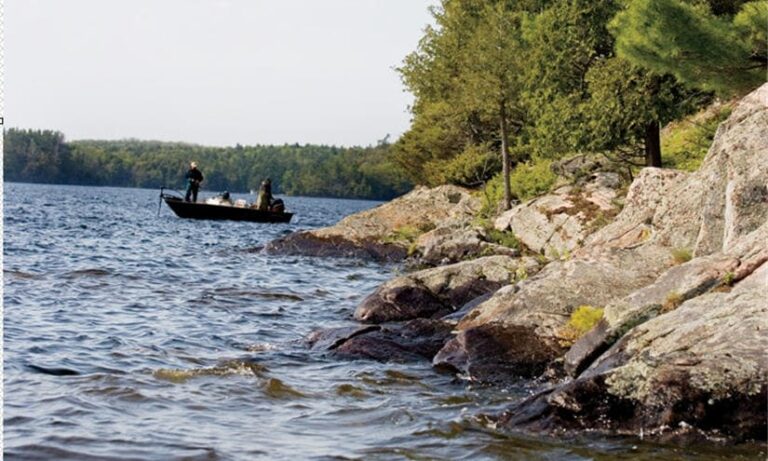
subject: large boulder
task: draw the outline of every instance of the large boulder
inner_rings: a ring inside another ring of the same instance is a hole
[[[743,100],[721,127],[700,171],[690,174],[653,168],[644,168],[630,187],[623,209],[613,222],[588,237],[583,247],[573,252],[571,260],[552,263],[534,277],[501,290],[466,316],[458,325],[459,332],[493,324],[492,331],[501,335],[524,328],[533,334],[522,335],[520,340],[533,349],[554,351],[553,356],[565,351],[557,340],[557,331],[565,325],[574,309],[582,304],[603,307],[616,302],[654,281],[674,264],[672,253],[676,250],[686,250],[698,257],[732,249],[740,239],[760,227],[768,217],[768,196],[765,192],[768,181],[768,83]],[[463,348],[468,351],[483,349],[471,343],[471,338],[503,344],[502,340],[485,335],[468,335]],[[691,284],[693,292],[702,287],[694,280]],[[530,370],[529,364],[516,360],[517,365]],[[505,354],[499,352],[499,362],[503,366]],[[460,361],[453,366],[459,369],[467,367]],[[728,271],[729,263],[723,262],[722,270]],[[447,344],[446,349],[457,348],[457,344]],[[523,350],[521,345],[510,346]]]
[[[676,248],[690,248],[696,257],[728,249],[739,236],[745,235],[761,226],[768,218],[768,83],[739,101],[729,118],[719,126],[712,145],[700,169],[696,173],[687,174],[649,168],[644,169],[633,185],[627,198],[625,208],[616,220],[587,239],[586,247],[622,244],[641,234],[643,245],[653,244]],[[664,192],[658,194],[656,187]]]
[[[265,251],[275,254],[297,254],[315,256],[330,256],[370,258],[375,260],[398,261],[406,257],[413,240],[420,234],[441,226],[464,226],[470,221],[480,206],[479,200],[471,195],[468,190],[454,186],[446,185],[434,188],[418,187],[409,193],[392,201],[372,209],[348,216],[335,225],[330,227],[294,233],[266,244]]]
[[[562,348],[556,344],[541,341],[533,326],[517,325],[507,325],[500,322],[491,322],[472,328],[462,330],[439,350],[432,361],[435,367],[459,373],[472,380],[487,383],[502,384],[516,381],[521,378],[532,378],[541,374],[552,360],[562,354]]]
[[[488,241],[487,232],[482,228],[471,226],[466,227],[442,226],[425,233],[417,238],[414,245],[415,262],[421,265],[432,266],[451,264],[479,257],[493,255],[519,256],[520,252],[516,249],[507,247]]]
[[[633,328],[575,380],[546,391],[513,407],[501,419],[504,426],[538,430],[569,429],[587,429],[665,437],[671,435],[697,438],[700,433],[735,440],[766,439],[768,412],[765,405],[768,397],[768,263],[764,263],[730,292],[712,292],[687,301],[677,308]]]
[[[458,334],[435,359],[435,366],[450,367],[481,381],[503,381],[502,371],[512,379],[530,376],[543,370],[552,360],[563,355],[567,350],[562,343],[560,331],[572,312],[581,305],[603,306],[653,281],[660,264],[665,264],[663,254],[611,249],[584,258],[550,262],[536,275],[518,283],[504,287],[464,317],[458,324]],[[521,356],[518,351],[532,351]]]
[[[729,286],[742,280],[768,260],[768,220],[760,228],[741,238],[729,250],[697,258],[671,268],[662,274],[656,281],[633,292],[624,298],[608,304],[605,308],[603,318],[599,324],[576,342],[565,356],[565,370],[572,375],[578,374],[633,326],[638,325],[652,318],[684,301],[698,296],[714,289],[727,290]]]
[[[488,256],[451,265],[428,269],[404,275],[388,281],[363,300],[355,312],[355,318],[363,322],[376,323],[407,320],[424,317],[439,317],[453,312],[468,302],[482,295],[493,292],[521,277],[534,274],[540,265],[533,257],[515,258],[507,256]]]
[[[496,229],[502,231],[512,231],[523,245],[535,252],[557,257],[572,252],[582,245],[588,236],[598,228],[605,224],[619,212],[619,206],[615,200],[621,181],[617,173],[597,173],[591,176],[592,180],[582,186],[564,186],[551,193],[516,206],[498,217],[494,224]]]

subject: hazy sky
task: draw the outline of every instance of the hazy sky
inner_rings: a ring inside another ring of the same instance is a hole
[[[412,101],[394,69],[416,45],[430,19],[427,8],[436,1],[420,0],[5,0],[5,124],[10,127],[55,129],[64,132],[68,139],[115,139],[128,137],[195,142],[208,145],[308,143],[371,145],[389,133],[396,139],[409,125],[407,107]]]

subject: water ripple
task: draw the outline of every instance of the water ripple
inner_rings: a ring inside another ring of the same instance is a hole
[[[180,220],[164,208],[157,217],[158,191],[151,190],[4,184],[4,342],[4,454],[8,459],[117,460],[473,459],[685,459],[681,452],[632,440],[596,438],[563,441],[498,434],[473,415],[480,411],[493,411],[525,395],[526,389],[475,389],[470,384],[433,372],[429,363],[391,364],[363,361],[338,361],[307,351],[301,338],[319,327],[348,326],[356,303],[393,274],[393,268],[356,260],[297,257],[269,257],[253,249],[289,232],[328,225],[350,213],[374,206],[375,202],[288,198],[287,205],[298,213],[293,224],[268,224]],[[760,451],[750,447],[722,452],[704,447],[689,459],[747,459]]]

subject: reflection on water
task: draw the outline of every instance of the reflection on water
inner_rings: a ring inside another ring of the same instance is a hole
[[[307,350],[301,339],[317,327],[350,325],[355,304],[393,273],[393,268],[358,261],[292,257],[268,257],[252,249],[288,232],[331,224],[347,214],[377,205],[373,202],[288,197],[288,206],[298,214],[290,225],[179,220],[165,207],[158,218],[158,191],[127,189],[6,184],[4,233],[5,453],[8,459],[188,460],[313,459],[603,459],[752,459],[760,455],[756,448],[676,447],[640,444],[635,440],[568,436],[555,439],[496,433],[482,417],[529,393],[526,389],[476,388],[449,375],[435,373],[428,364],[386,364],[364,361],[337,362]]]

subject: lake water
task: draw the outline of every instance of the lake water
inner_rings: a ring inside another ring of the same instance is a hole
[[[345,215],[374,206],[376,202],[288,197],[288,208],[297,213],[291,225],[181,220],[163,204],[158,217],[158,190],[4,184],[4,452],[6,459],[132,460],[274,460],[505,459],[519,460],[708,459],[754,459],[766,456],[754,447],[720,448],[713,446],[679,447],[643,443],[630,439],[563,435],[560,439],[500,433],[485,425],[481,413],[493,413],[530,392],[524,387],[505,389],[481,387],[432,370],[429,363],[387,364],[368,361],[337,361],[307,350],[301,339],[315,328],[352,325],[351,314],[361,299],[397,271],[396,267],[350,260],[266,256],[251,249],[289,232],[333,224]]]

